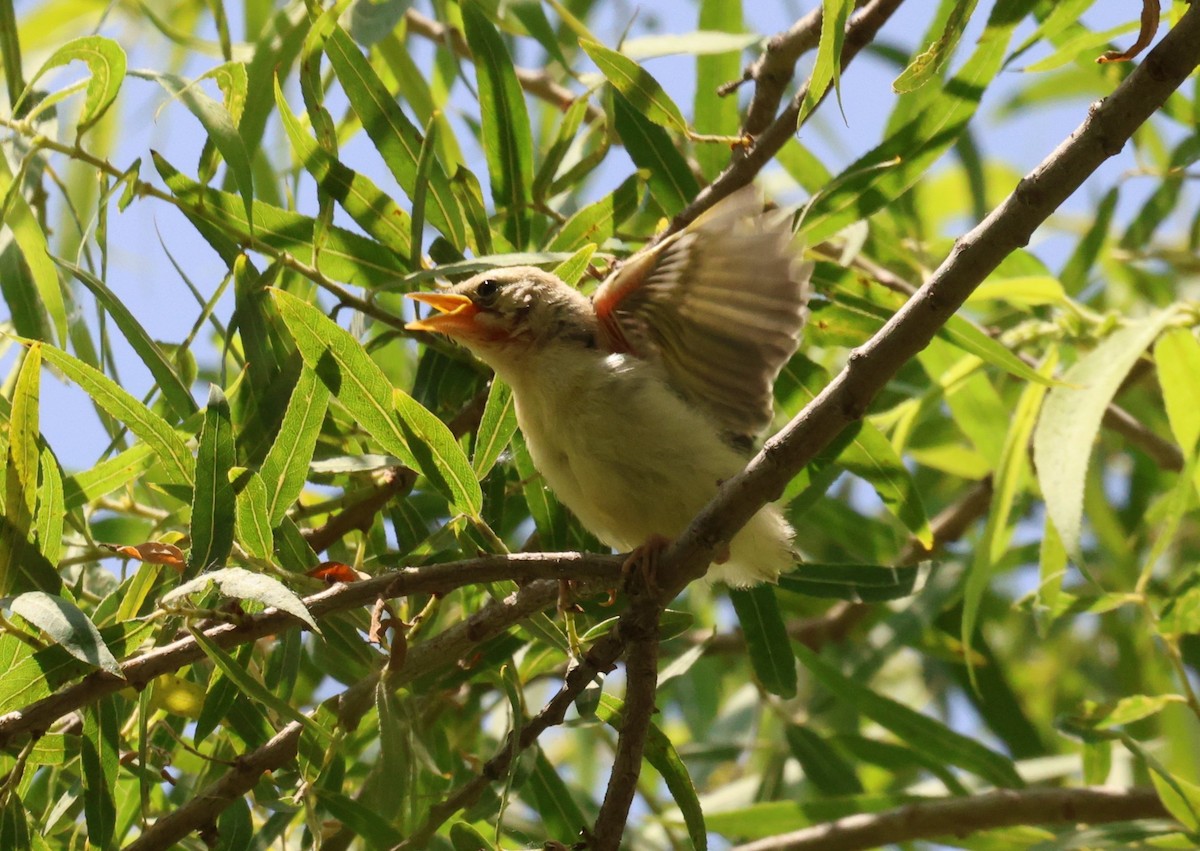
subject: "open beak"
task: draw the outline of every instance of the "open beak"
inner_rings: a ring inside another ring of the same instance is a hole
[[[469,333],[475,326],[474,319],[479,311],[470,298],[463,294],[431,292],[433,293],[409,293],[407,297],[421,303],[429,305],[438,312],[427,317],[410,322],[405,325],[405,329],[442,333],[454,337]]]

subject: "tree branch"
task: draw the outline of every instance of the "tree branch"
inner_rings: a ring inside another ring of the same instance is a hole
[[[728,540],[765,504],[779,496],[789,480],[851,423],[863,417],[874,397],[907,361],[923,349],[972,292],[1011,252],[1027,244],[1033,232],[1107,159],[1119,152],[1130,137],[1165,101],[1200,62],[1200,3],[1189,7],[1177,24],[1107,99],[1093,106],[1082,125],[1015,188],[1005,201],[959,242],[934,274],[870,341],[852,352],[845,367],[821,393],[778,434],[769,440],[743,473],[724,482],[717,495],[665,553],[659,571],[659,583],[672,596],[705,571],[719,545]]]
[[[547,580],[527,584],[504,601],[488,605],[463,622],[410,649],[406,665],[397,675],[399,684],[465,657],[473,647],[491,638],[518,621],[555,603],[560,579],[593,580],[582,584],[585,594],[620,582],[620,556],[567,553],[494,556],[393,571],[361,582],[340,585],[304,599],[306,605],[315,618],[371,604],[380,597],[398,597],[416,593],[441,594],[469,584],[507,580]],[[190,636],[123,661],[121,665],[123,679],[99,670],[29,705],[0,716],[0,750],[9,746],[19,735],[44,733],[56,720],[125,687],[141,688],[160,674],[172,672],[203,657],[203,651]],[[302,625],[290,615],[270,608],[237,624],[221,624],[204,630],[205,636],[222,648],[228,648]]]
[[[655,708],[658,671],[658,657],[661,608],[651,596],[637,596],[630,606],[630,617],[621,619],[618,638],[625,642],[626,693],[617,748],[604,800],[595,823],[593,840],[589,846],[594,851],[618,851],[641,770],[645,745]]]
[[[236,759],[233,767],[179,808],[155,821],[135,840],[125,847],[125,851],[161,851],[172,847],[192,832],[214,829],[217,816],[235,800],[249,792],[265,772],[280,768],[296,757],[302,726],[297,722],[291,722],[261,747]]]
[[[808,91],[808,83],[800,86],[787,107],[755,140],[752,146],[733,162],[682,211],[676,215],[666,230],[658,236],[658,241],[682,229],[722,199],[752,182],[762,168],[771,161],[796,130],[801,108]],[[849,65],[861,49],[872,41],[882,26],[904,0],[870,0],[847,29],[840,63],[843,69]]]
[[[855,851],[910,841],[948,836],[963,837],[985,830],[1018,825],[1049,824],[1103,823],[1150,818],[1171,818],[1169,813],[1152,789],[1085,788],[1000,790],[977,795],[908,805],[881,813],[861,814],[735,847],[735,851]]]

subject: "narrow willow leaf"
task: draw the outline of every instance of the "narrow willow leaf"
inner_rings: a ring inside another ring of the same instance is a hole
[[[562,777],[546,757],[543,749],[534,747],[534,768],[525,780],[522,789],[522,795],[530,794],[540,819],[546,824],[547,834],[553,836],[577,836],[590,822],[579,807]]]
[[[294,388],[277,435],[261,465],[259,473],[266,487],[267,518],[272,528],[279,524],[288,509],[300,497],[328,405],[329,391],[311,368],[304,366]]]
[[[49,256],[46,236],[16,183],[6,156],[0,153],[0,198],[5,198],[6,206],[3,212],[3,224],[10,229],[35,286],[38,299],[49,317],[60,345],[66,345],[68,333],[66,309],[57,271]]]
[[[275,97],[281,120],[297,160],[317,182],[319,188],[337,201],[351,218],[369,235],[393,251],[399,259],[407,258],[411,252],[411,222],[409,214],[367,177],[346,166],[325,150],[304,131],[300,121],[291,110],[276,78],[275,83]]]
[[[976,304],[986,301],[999,301],[1009,304],[1033,306],[1062,304],[1066,299],[1066,294],[1062,284],[1058,279],[1048,275],[1026,276],[988,280],[975,289],[967,300],[966,304]]]
[[[918,565],[904,565],[893,567],[869,564],[827,564],[805,563],[800,565],[795,572],[780,576],[778,582],[781,589],[811,597],[840,599],[855,602],[881,602],[910,596],[922,585],[930,567],[929,562]]]
[[[1089,273],[1109,237],[1109,233],[1119,197],[1119,187],[1114,185],[1094,207],[1089,225],[1062,269],[1060,278],[1066,291],[1073,295],[1079,293],[1087,285]]]
[[[663,127],[687,134],[689,129],[682,112],[654,77],[630,58],[593,41],[581,40],[578,44],[589,56],[608,80],[627,100],[632,107],[651,121]]]
[[[569,218],[551,241],[547,250],[575,252],[588,244],[601,245],[613,236],[616,227],[636,211],[641,205],[645,176],[639,173],[627,178],[613,193],[581,209]]]
[[[995,568],[1007,550],[1013,531],[1009,524],[1018,491],[1024,487],[1029,471],[1029,445],[1047,389],[1044,385],[1030,383],[1023,390],[1009,424],[999,463],[995,470],[991,504],[982,540],[976,545],[963,590],[963,610],[960,640],[965,647],[971,647],[982,602]],[[1039,370],[1047,377],[1052,376],[1058,360],[1057,351],[1051,348]],[[968,673],[974,684],[975,673],[972,654],[967,653],[966,660]]]
[[[180,585],[161,598],[161,605],[168,606],[189,595],[205,590],[213,584],[223,596],[258,602],[267,607],[273,607],[292,615],[307,625],[316,632],[320,631],[314,619],[298,596],[275,578],[238,567],[228,567],[206,573]]]
[[[718,85],[736,78],[741,74],[741,68],[737,60],[737,53],[763,43],[763,36],[742,32],[741,0],[725,4],[733,8],[723,17],[711,16],[706,18],[702,6],[699,27],[693,32],[649,35],[625,39],[621,44],[620,54],[636,61],[680,54],[701,57],[733,54],[734,61],[734,73],[719,78]]]
[[[623,142],[631,159],[641,169],[646,169],[649,174],[648,182],[654,200],[667,216],[675,216],[698,194],[699,186],[678,146],[666,131],[643,116],[620,92],[613,91],[613,100],[615,129]]]
[[[575,99],[566,110],[558,125],[555,135],[547,150],[535,175],[532,191],[533,198],[541,203],[545,201],[559,169],[576,140],[577,135],[590,106],[590,94]]]
[[[83,711],[83,734],[81,740],[81,777],[83,788],[84,810],[88,841],[97,848],[108,848],[114,839],[116,816],[115,795],[120,753],[120,732],[114,696],[105,696]]]
[[[1185,456],[1191,455],[1200,439],[1200,344],[1192,332],[1182,328],[1174,328],[1165,332],[1155,345],[1154,356],[1157,373],[1172,433]]]
[[[33,846],[28,824],[29,818],[19,796],[14,791],[7,798],[0,810],[0,846],[11,851],[31,851]],[[45,760],[34,756],[35,764],[50,764]],[[39,849],[47,846],[39,845]]]
[[[511,437],[514,463],[521,481],[524,498],[530,515],[534,521],[538,533],[540,545],[548,551],[562,550],[569,546],[568,522],[565,510],[549,490],[540,474],[534,466],[524,439],[519,431],[514,431]]]
[[[893,81],[893,90],[899,93],[912,91],[924,85],[937,76],[949,60],[957,45],[977,4],[977,0],[966,0],[955,3],[947,19],[945,27],[940,37],[923,52],[916,56],[900,75]]]
[[[112,318],[130,345],[154,378],[164,397],[180,420],[186,419],[197,411],[198,407],[188,388],[181,379],[175,367],[123,302],[100,280],[86,270],[60,258],[54,258],[54,262],[66,270],[87,287]]]
[[[323,741],[328,741],[332,734],[320,724],[285,701],[279,698],[217,644],[200,630],[190,628],[191,635],[208,658],[232,681],[239,687],[244,695],[253,701],[267,707],[283,717],[301,724]]]
[[[734,97],[720,97],[716,90],[725,83],[738,78],[741,73],[741,51],[751,45],[743,43],[733,49],[710,53],[694,43],[687,43],[684,52],[696,56],[696,86],[693,108],[693,122],[695,130],[700,133],[734,137],[739,128],[739,106]],[[698,32],[692,35],[741,40],[758,37],[751,34],[743,34],[744,26],[741,0],[701,0],[699,8]],[[711,182],[729,162],[730,156],[724,146],[704,144],[696,146],[694,153],[704,176]],[[634,40],[628,40],[621,46],[626,55],[636,58]]]
[[[11,610],[48,635],[54,642],[76,658],[90,665],[122,678],[121,668],[96,627],[83,611],[69,601],[59,596],[37,591],[21,594],[14,598],[10,605]]]
[[[507,446],[517,426],[511,388],[499,379],[493,379],[477,433],[472,460],[472,464],[476,477],[481,481],[486,477],[503,451]]]
[[[208,78],[215,81],[223,96],[223,105],[234,126],[240,122],[248,95],[248,76],[246,66],[241,62],[230,61],[214,67],[197,78],[195,85]],[[202,182],[208,183],[217,168],[220,150],[210,137],[205,143],[197,170]]]
[[[197,452],[195,485],[193,493],[191,520],[191,549],[188,568],[193,575],[199,571],[224,564],[232,548],[235,524],[235,496],[228,475],[236,459],[229,406],[219,387],[211,385]]]
[[[155,457],[152,447],[147,442],[139,442],[130,448],[84,471],[70,475],[64,481],[64,509],[68,511],[78,508],[93,500],[117,490],[135,479],[153,464]]]
[[[651,723],[648,729],[644,757],[661,776],[683,816],[693,847],[699,851],[707,848],[707,832],[704,813],[693,782],[669,737],[656,724]],[[617,730],[621,729],[624,703],[610,694],[601,694],[596,716]]]
[[[1086,56],[1090,59],[1093,54],[1100,53],[1116,37],[1138,29],[1138,22],[1130,22],[1102,31],[1094,31],[1083,27],[1076,29],[1076,34],[1062,41],[1051,54],[1029,65],[1025,66],[1022,70],[1028,73],[1042,73],[1066,66]]]
[[[370,843],[372,847],[383,848],[390,848],[403,841],[404,835],[392,825],[386,817],[375,809],[354,798],[325,789],[316,789],[315,794],[322,807],[357,836]],[[479,838],[484,844],[475,847],[486,848],[491,845],[484,837]],[[460,825],[452,825],[451,832]]]
[[[1013,0],[996,6],[974,53],[953,78],[937,91],[918,113],[893,131],[883,143],[848,167],[825,193],[816,198],[800,228],[810,245],[823,241],[853,222],[866,218],[895,200],[926,174],[933,163],[955,143],[976,111],[984,90],[1000,68],[1013,32],[1034,0]],[[907,110],[904,98],[921,95],[925,88],[902,97],[896,109]]]
[[[842,674],[832,665],[807,648],[799,645],[795,650],[802,663],[820,683],[838,697],[853,706],[855,710],[892,732],[910,746],[926,753],[943,763],[951,764],[977,775],[1001,787],[1021,788],[1024,784],[1010,760],[972,739],[955,732],[938,721],[915,711]]]
[[[834,85],[840,105],[840,84],[841,60],[847,22],[854,3],[850,0],[822,0],[822,24],[816,59],[808,83],[798,116],[798,126],[804,122],[826,93],[831,83]]]
[[[421,134],[403,112],[369,63],[344,31],[335,26],[325,43],[326,53],[355,113],[399,184],[411,198],[415,189],[417,162],[421,145]],[[466,246],[466,228],[459,207],[442,166],[435,163],[431,170],[429,191],[431,200],[426,213],[430,223],[442,233],[457,250]]]
[[[241,196],[245,218],[252,233],[254,229],[254,183],[249,154],[233,119],[224,105],[214,100],[204,93],[196,81],[187,80],[175,75],[148,71],[133,71],[133,75],[159,83],[172,97],[180,100],[202,125],[210,140],[220,152],[227,165]]]
[[[88,81],[84,105],[76,130],[77,139],[101,118],[114,101],[124,80],[127,66],[126,55],[118,43],[108,38],[93,35],[76,38],[59,47],[45,62],[27,85],[26,94],[34,90],[34,84],[48,71],[77,60],[87,63],[91,75]],[[14,106],[13,113],[18,113],[18,107]]]
[[[1170,311],[1164,311],[1118,330],[1070,368],[1062,377],[1064,385],[1053,388],[1046,399],[1034,434],[1033,449],[1038,478],[1049,513],[1068,552],[1079,557],[1084,485],[1089,458],[1106,408],[1126,375],[1140,356],[1161,332],[1171,317]]]
[[[28,514],[32,515],[37,497],[40,450],[39,412],[40,404],[40,380],[43,345],[35,342],[25,352],[13,391],[11,413],[9,421],[9,442],[10,464],[14,468]]]
[[[504,41],[478,3],[467,3],[462,6],[465,34],[474,56],[479,93],[483,148],[488,167],[493,201],[497,209],[507,214],[504,224],[505,236],[515,248],[525,248],[530,240],[529,208],[532,200],[533,147],[527,107]]]
[[[243,244],[253,245],[258,241],[274,252],[285,252],[300,262],[311,265],[314,261],[313,242],[316,223],[314,219],[259,201],[255,206],[255,225],[252,233],[242,206],[233,195],[201,186],[183,175],[155,152],[153,160],[164,181],[178,199],[185,204],[194,221],[205,223],[220,236],[214,248],[232,238]],[[349,284],[372,287],[402,275],[406,270],[405,262],[385,246],[358,234],[336,227],[328,227],[320,254],[320,267],[329,276]],[[205,239],[214,240],[209,231],[205,231]]]
[[[542,8],[541,0],[511,0],[506,7],[521,23],[529,34],[547,52],[548,56],[555,60],[564,68],[570,68],[571,64],[565,56],[554,29]]]
[[[773,588],[768,585],[761,585],[750,588],[731,588],[729,592],[731,601],[746,639],[748,653],[758,679],[767,691],[785,698],[795,697],[797,690],[796,662],[791,643],[779,609]]]
[[[272,294],[306,364],[355,417],[359,423],[387,451],[426,476],[437,489],[450,498],[457,509],[470,516],[478,516],[482,503],[482,492],[468,460],[445,424],[401,390],[392,388],[383,373],[357,342],[316,308],[283,291],[273,290]]]
[[[805,779],[812,783],[823,795],[834,796],[863,794],[864,790],[853,768],[824,738],[807,726],[796,724],[788,724],[784,732],[790,751],[800,764],[804,772]]]
[[[271,560],[273,548],[272,525],[269,521],[267,505],[267,488],[257,471],[234,468],[231,472],[231,481],[236,491],[236,509],[235,536],[248,553],[261,560]]]
[[[65,515],[64,490],[62,472],[56,456],[43,441],[39,460],[40,482],[35,520],[37,546],[48,564],[57,567],[60,558],[62,547],[62,535]]]
[[[596,251],[596,246],[592,243],[581,248],[572,256],[554,268],[553,273],[561,280],[573,286],[578,286],[580,281],[588,270],[590,262]]]

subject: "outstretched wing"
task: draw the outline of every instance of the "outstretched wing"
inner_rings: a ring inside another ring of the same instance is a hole
[[[724,430],[734,435],[755,436],[764,429],[772,418],[772,387],[781,368],[796,349],[804,321],[810,265],[799,263],[787,217],[765,213],[755,189],[748,187],[729,196],[677,235],[626,262],[597,290],[593,301],[600,324],[601,342],[610,350],[659,359],[675,387],[689,400],[707,409]]]

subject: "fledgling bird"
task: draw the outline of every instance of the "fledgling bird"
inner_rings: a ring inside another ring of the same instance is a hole
[[[623,262],[589,299],[553,275],[533,267],[501,267],[439,292],[409,294],[440,312],[407,324],[409,329],[443,333],[472,351],[512,387],[517,420],[533,461],[555,494],[601,541],[617,550],[646,555],[681,533],[722,482],[744,468],[750,443],[772,420],[772,384],[797,347],[804,318],[810,267],[799,262],[786,216],[765,213],[756,192],[749,187],[726,198],[684,230]],[[773,580],[793,566],[792,530],[776,506],[768,504],[751,519],[709,569],[706,579],[740,587]]]

